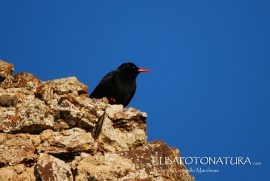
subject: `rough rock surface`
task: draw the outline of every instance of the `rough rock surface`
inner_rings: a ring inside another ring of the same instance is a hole
[[[12,64],[0,60],[0,180],[25,181],[34,181],[38,180],[47,181],[57,180],[76,181],[101,181],[105,180],[136,181],[166,181],[193,181],[194,179],[180,160],[179,150],[175,148],[171,148],[162,141],[147,142],[146,129],[146,113],[132,108],[123,109],[123,105],[109,105],[107,99],[90,99],[87,93],[89,88],[84,84],[80,83],[75,77],[71,77],[43,82],[30,73],[22,73],[12,76],[14,68]],[[161,164],[160,160],[166,158],[176,161]]]
[[[14,71],[14,67],[13,65],[3,61],[4,60],[0,60],[0,81],[6,80],[4,79],[10,76],[11,76],[12,72]]]

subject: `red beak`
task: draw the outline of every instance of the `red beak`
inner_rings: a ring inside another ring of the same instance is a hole
[[[144,68],[140,68],[139,67],[138,72],[152,72],[149,70]]]

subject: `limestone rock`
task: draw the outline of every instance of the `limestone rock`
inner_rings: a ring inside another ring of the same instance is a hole
[[[194,179],[188,172],[186,168],[180,159],[179,150],[170,148],[167,144],[163,142],[158,140],[159,141],[150,142],[134,150],[124,151],[118,153],[123,157],[130,159],[135,165],[135,167],[138,173],[144,173],[142,178],[138,175],[140,179],[159,180],[170,181],[193,181]]]
[[[46,129],[53,128],[54,118],[52,114],[50,114],[50,110],[48,106],[42,101],[38,99],[35,98],[29,101],[24,102],[23,105],[21,105],[17,107],[1,107],[0,109],[2,113],[1,117],[0,118],[0,130],[7,133],[12,132],[27,132],[38,133]],[[20,95],[12,97],[15,98],[12,100],[18,100]],[[14,101],[9,101],[12,102],[16,102]],[[1,94],[0,97],[2,97]]]
[[[12,64],[5,62],[2,60],[0,60],[0,82],[4,80],[6,78],[12,75],[12,73],[14,70],[14,66]]]
[[[52,104],[52,103],[54,96],[54,90],[52,86],[52,81],[48,81],[46,82],[41,85],[37,87],[36,92],[37,98],[38,96],[41,100],[45,101],[46,104]]]
[[[42,181],[73,181],[73,177],[70,166],[65,163],[65,162],[50,155],[41,153],[38,159],[36,167],[36,169]]]
[[[51,80],[52,86],[53,88],[56,93],[60,95],[66,94],[70,93],[75,92],[79,95],[82,94],[87,94],[88,90],[88,87],[86,85],[79,82],[76,77],[67,77],[69,78],[56,79],[52,81]]]
[[[109,118],[112,120],[114,129],[115,128],[119,128],[121,131],[126,132],[132,131],[136,129],[141,129],[145,131],[146,131],[146,118],[147,116],[145,112],[140,112],[140,111],[133,108],[128,108],[124,110],[117,112],[114,114],[109,114]]]
[[[133,108],[130,108],[123,110],[123,106],[115,105],[109,105],[106,110],[106,114],[102,128],[101,132],[97,140],[100,146],[99,145],[100,150],[107,152],[112,152],[133,149],[146,143],[147,139],[146,132],[146,113],[141,112]]]
[[[63,120],[68,124],[70,128],[75,127],[79,127],[93,133],[96,125],[101,116],[103,116],[105,110],[107,106],[106,101],[105,103],[102,99],[94,100],[84,96],[74,95],[69,95],[61,97],[57,105],[52,108],[56,111],[55,112],[60,116],[58,117],[56,116],[57,119],[59,119]]]
[[[34,171],[34,166],[30,167],[27,167],[23,164],[19,164],[14,166],[9,166],[1,168],[0,169],[0,180],[3,181],[36,181],[36,177]]]
[[[24,89],[35,91],[36,88],[42,84],[42,83],[38,78],[33,75],[29,73],[18,73],[18,74],[13,77],[14,76],[9,76],[1,83],[0,87],[7,89],[8,88],[26,88]]]
[[[26,89],[20,88],[12,88],[6,89],[0,88],[0,106],[6,107],[10,106],[18,108],[25,107],[24,103],[29,103],[34,100],[35,96],[35,95],[33,92]]]
[[[116,154],[107,154],[103,155],[99,153],[97,154],[91,157],[91,155],[81,160],[78,165],[77,170],[78,168],[78,173],[75,180],[79,181],[98,180],[102,181],[109,180],[114,180],[123,181],[127,179],[129,174],[134,174],[135,172],[135,168],[131,161],[131,160],[121,157]]]
[[[57,101],[58,102],[62,95],[72,94],[74,95],[78,95],[87,94],[88,90],[88,87],[84,84],[80,83],[76,78],[77,77],[69,77],[67,78],[57,79],[48,81],[43,83],[43,84],[38,87],[37,86],[36,92],[37,96],[43,100],[48,104],[53,104],[52,99],[56,99]]]
[[[43,131],[40,135],[41,143],[37,148],[39,152],[43,152],[53,154],[70,154],[78,152],[92,152],[92,153],[97,149],[97,145],[92,137],[91,133],[87,133],[85,130],[78,128],[72,128],[74,129],[64,130],[60,132],[54,132],[51,130],[47,130]]]
[[[13,65],[0,60],[0,180],[23,181],[51,181],[55,180],[78,181],[103,181],[107,180],[128,181],[177,181],[193,181],[194,179],[188,172],[184,165],[180,162],[178,149],[170,148],[163,141],[147,142],[146,129],[146,113],[132,108],[124,109],[122,105],[109,105],[107,99],[92,99],[87,95],[88,87],[84,84],[79,82],[75,77],[71,77],[43,82],[30,73],[20,73],[12,77]],[[178,157],[178,162],[170,162],[166,164],[160,164],[160,158],[164,160],[165,156],[172,160]]]
[[[0,133],[0,165],[8,165],[6,166],[20,164],[22,163],[30,166],[34,164],[38,156],[35,152],[36,148],[35,147],[40,143],[39,136],[37,135],[24,134],[20,134],[12,135],[13,134]]]
[[[115,128],[113,127],[113,123],[111,121],[108,117],[105,117],[101,132],[97,140],[96,140],[99,144],[99,148],[101,151],[108,152],[124,151],[125,150],[133,149],[139,146],[144,144],[147,140],[147,136],[146,135],[145,130],[139,129],[135,129],[129,132],[125,132],[120,130],[119,128]]]

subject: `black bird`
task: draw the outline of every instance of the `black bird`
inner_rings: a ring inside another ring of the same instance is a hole
[[[124,107],[127,106],[133,97],[135,93],[136,89],[136,78],[140,72],[149,72],[151,71],[143,68],[139,68],[133,63],[127,62],[129,63],[124,63],[117,68],[117,70],[112,71],[105,75],[90,95],[89,97],[92,98],[96,98],[100,99],[104,97],[108,99],[110,104],[122,104]]]

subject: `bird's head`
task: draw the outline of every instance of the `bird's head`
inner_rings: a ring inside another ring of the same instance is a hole
[[[129,62],[121,64],[118,68],[118,70],[123,70],[131,73],[136,76],[140,73],[143,72],[151,72],[150,70],[143,68],[138,68],[134,63]]]

